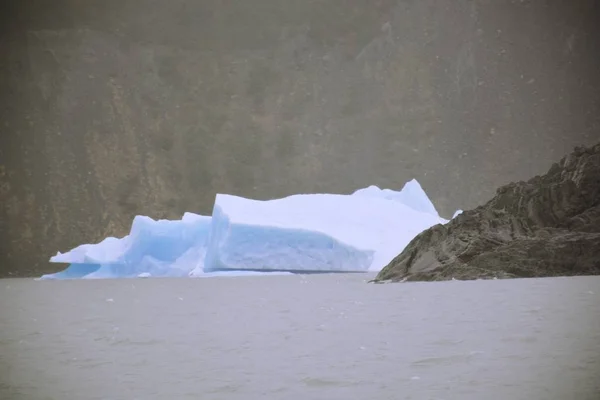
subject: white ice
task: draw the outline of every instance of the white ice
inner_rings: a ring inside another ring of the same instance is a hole
[[[381,189],[373,185],[366,188],[355,191],[354,195],[359,196],[376,197],[400,202],[414,210],[438,216],[438,213],[433,204],[415,178],[405,184],[401,191],[395,191],[388,189]]]
[[[455,212],[452,217],[452,219],[456,218],[459,215],[463,213],[463,210],[460,210],[460,209],[456,211]]]
[[[373,186],[352,195],[315,194],[307,195],[296,195],[281,199],[265,201],[252,200],[228,195],[217,195],[205,264],[205,271],[226,270],[266,270],[363,272],[380,270],[396,256],[417,234],[435,224],[448,222],[439,217],[433,206],[428,207],[429,198],[415,191],[419,198],[408,197],[410,206],[403,202],[406,198],[392,191],[384,192]],[[428,208],[430,212],[419,211]]]
[[[110,237],[97,244],[84,244],[64,254],[59,253],[49,261],[70,264],[68,268],[56,274],[45,275],[41,279],[190,276],[203,277],[295,272],[340,272],[377,271],[398,255],[414,236],[433,225],[449,221],[440,218],[435,208],[417,181],[412,179],[400,192],[373,186],[358,190],[350,195],[316,194],[295,195],[281,199],[262,201],[221,194],[216,196],[212,217],[186,213],[181,220],[154,220],[145,216],[135,216],[130,234],[121,239]]]

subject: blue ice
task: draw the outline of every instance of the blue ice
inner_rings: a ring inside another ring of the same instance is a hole
[[[51,258],[50,262],[71,264],[63,271],[43,276],[42,279],[51,279],[153,277],[202,277],[291,273],[304,272],[355,272],[378,271],[396,256],[417,234],[433,225],[449,222],[439,216],[434,206],[416,180],[411,180],[399,192],[374,186],[359,190],[349,195],[319,194],[299,194],[280,199],[262,201],[222,194],[216,195],[212,216],[203,216],[186,212],[181,220],[154,220],[146,216],[135,216],[129,235],[122,238],[109,237],[96,244],[85,244]]]

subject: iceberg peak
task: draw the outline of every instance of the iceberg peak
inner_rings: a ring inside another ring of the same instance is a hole
[[[377,197],[400,202],[416,211],[427,213],[432,215],[439,216],[438,212],[418,181],[416,179],[412,179],[404,184],[403,188],[399,191],[395,191],[390,189],[380,189],[378,186],[372,185],[366,188],[355,191],[353,195],[373,197]]]

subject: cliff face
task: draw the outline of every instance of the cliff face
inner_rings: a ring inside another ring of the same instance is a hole
[[[407,246],[405,250],[378,274],[376,280],[434,280],[521,277],[565,276],[600,274],[600,143],[590,148],[579,148],[551,167],[547,174],[536,177],[526,182],[511,183],[498,189],[496,196],[484,205],[459,215],[446,225],[438,225],[420,234]]]
[[[490,197],[499,185],[539,173],[574,145],[596,142],[600,116],[599,35],[595,34],[599,3],[593,0],[571,2],[487,1],[328,0],[176,1],[130,0],[74,1],[13,0],[2,4],[1,16],[0,106],[0,276],[41,274],[56,268],[46,263],[48,256],[82,243],[125,234],[135,213],[160,218],[178,218],[185,211],[209,214],[216,191],[258,198],[273,198],[300,192],[347,192],[370,185],[398,188],[413,177],[419,180],[442,214],[448,217],[454,209],[474,207]]]

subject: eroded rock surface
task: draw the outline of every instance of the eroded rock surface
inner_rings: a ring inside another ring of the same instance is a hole
[[[545,175],[535,177],[526,182],[511,183],[498,189],[495,197],[483,206],[464,212],[446,225],[437,225],[421,233],[387,266],[378,275],[375,281],[472,279],[587,275],[600,274],[600,143],[588,148],[577,148],[558,163],[554,164]]]

